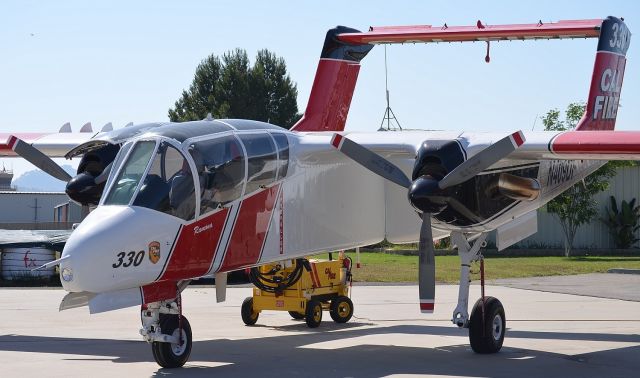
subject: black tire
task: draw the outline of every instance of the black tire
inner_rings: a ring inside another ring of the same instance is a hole
[[[351,318],[354,310],[352,301],[348,297],[344,296],[339,296],[331,301],[330,311],[330,315],[334,322],[339,323],[344,323],[348,322]]]
[[[183,342],[182,347],[176,343],[152,342],[152,351],[154,358],[159,365],[164,368],[178,368],[183,366],[189,358],[192,347],[192,333],[190,325],[186,317],[182,316],[181,322],[182,324],[182,332]],[[179,319],[178,315],[165,315],[160,318],[160,327],[163,334],[179,336]]]
[[[253,297],[247,297],[243,302],[241,308],[241,316],[243,321],[246,325],[250,326],[254,325],[257,321],[260,313],[254,312],[253,307]]]
[[[506,330],[506,319],[503,306],[499,300],[493,297],[485,297],[485,306],[484,323],[483,325],[482,306],[482,299],[479,299],[475,304],[472,311],[469,326],[469,338],[471,347],[475,353],[486,354],[497,353],[502,348]]]
[[[305,318],[305,314],[294,311],[288,311],[289,315],[294,319],[297,320],[301,320]]]
[[[322,318],[322,305],[318,300],[311,299],[306,303],[305,319],[306,323],[309,328],[316,328],[320,325]]]

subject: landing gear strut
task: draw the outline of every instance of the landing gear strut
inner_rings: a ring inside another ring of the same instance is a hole
[[[164,368],[177,368],[182,366],[188,361],[192,346],[192,334],[190,325],[186,317],[182,315],[181,297],[179,296],[173,300],[155,302],[144,305],[141,311],[142,328],[140,329],[140,333],[146,341],[151,344],[153,356],[157,363]]]
[[[504,309],[500,301],[493,297],[485,297],[484,292],[484,266],[480,249],[486,246],[487,233],[483,233],[470,244],[466,236],[460,232],[452,232],[451,237],[452,243],[456,245],[461,263],[458,303],[453,313],[452,322],[459,327],[469,328],[469,337],[471,346],[474,352],[483,354],[496,353],[501,349],[506,331],[506,319]],[[470,280],[470,264],[479,259],[481,263],[481,283],[482,297],[475,303],[470,318],[468,311],[468,304]]]

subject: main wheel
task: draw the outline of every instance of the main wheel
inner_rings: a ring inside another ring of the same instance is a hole
[[[322,318],[322,305],[319,301],[312,299],[307,302],[305,314],[305,319],[306,323],[309,328],[316,328],[320,325]]]
[[[254,311],[253,306],[253,297],[247,297],[243,302],[241,308],[241,316],[244,323],[249,326],[253,325],[258,321],[259,313]]]
[[[351,318],[353,314],[353,303],[348,297],[344,296],[339,296],[331,301],[330,311],[330,315],[334,322],[339,323],[344,323],[348,322]]]
[[[305,318],[305,314],[294,311],[288,311],[289,314],[293,319],[300,320]]]
[[[499,300],[493,297],[485,297],[485,302],[484,321],[483,323],[482,304],[482,299],[479,299],[475,304],[472,311],[469,326],[469,337],[471,347],[475,353],[485,354],[496,353],[502,348],[506,330],[506,319],[503,306]]]
[[[188,361],[192,346],[192,333],[190,325],[186,317],[183,316],[180,322],[178,315],[165,315],[160,318],[161,333],[180,338],[180,330],[179,326],[181,322],[182,330],[181,335],[182,343],[176,343],[160,342],[154,341],[152,344],[152,350],[154,358],[159,365],[164,368],[176,368],[181,367]]]

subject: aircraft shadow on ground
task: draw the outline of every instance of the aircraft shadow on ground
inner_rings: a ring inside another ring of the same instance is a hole
[[[307,345],[366,336],[381,336],[401,333],[408,337],[437,336],[467,336],[465,331],[450,327],[414,325],[399,325],[390,327],[360,328],[354,327],[333,332],[314,331],[302,334],[285,334],[277,336],[238,340],[218,339],[194,342],[189,364],[183,369],[158,369],[156,375],[209,376],[216,373],[225,376],[247,376],[258,372],[261,377],[288,375],[333,377],[338,376],[376,377],[394,374],[451,375],[512,377],[516,371],[519,376],[634,376],[640,346],[625,347],[572,356],[527,349],[504,347],[500,353],[492,355],[476,355],[467,344],[430,348],[366,344],[336,349],[303,348]],[[116,363],[153,362],[150,347],[142,341],[3,335],[0,339],[0,351],[70,354],[95,358],[69,358],[66,360],[110,360]],[[624,335],[597,333],[576,333],[521,331],[509,331],[506,337],[549,340],[591,341],[640,343],[640,335]],[[220,366],[201,366],[203,361],[224,364]],[[328,330],[341,328],[336,326]]]

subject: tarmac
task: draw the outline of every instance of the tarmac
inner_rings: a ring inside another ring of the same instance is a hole
[[[348,324],[334,324],[326,312],[320,328],[310,330],[303,321],[292,320],[286,312],[262,312],[256,326],[245,326],[240,317],[240,304],[252,291],[248,288],[229,288],[226,302],[215,304],[215,289],[207,287],[189,287],[183,294],[184,312],[193,327],[194,341],[190,361],[181,369],[162,369],[154,362],[150,348],[139,336],[139,308],[130,308],[90,316],[86,307],[58,313],[58,304],[66,292],[58,289],[1,289],[0,296],[3,306],[0,324],[0,364],[3,377],[126,377],[131,376],[310,377],[453,376],[476,377],[637,377],[640,366],[640,303],[637,296],[640,276],[602,274],[571,277],[571,285],[564,284],[566,277],[516,280],[495,283],[487,287],[487,294],[499,298],[505,307],[508,329],[502,352],[492,355],[478,355],[472,352],[468,344],[467,330],[456,327],[449,322],[457,299],[457,285],[438,285],[436,291],[436,309],[433,315],[420,314],[417,302],[418,286],[354,286],[351,292],[356,314]],[[480,296],[479,285],[471,285],[470,305]],[[601,291],[606,291],[608,298],[601,297]]]

